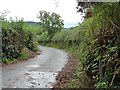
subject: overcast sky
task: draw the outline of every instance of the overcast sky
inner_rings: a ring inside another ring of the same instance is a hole
[[[9,16],[13,17],[17,16],[19,18],[23,17],[25,21],[37,21],[38,23],[39,19],[37,17],[38,12],[41,10],[46,10],[46,11],[58,13],[64,21],[65,27],[70,27],[74,26],[78,24],[78,22],[81,22],[82,16],[81,17],[80,13],[76,13],[77,9],[76,11],[76,7],[77,5],[76,0],[1,0],[0,3],[1,4],[0,7],[0,12],[2,12],[7,9],[11,11],[10,12]]]

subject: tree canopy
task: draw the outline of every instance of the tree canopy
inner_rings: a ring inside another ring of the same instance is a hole
[[[39,15],[37,16],[40,20],[40,24],[43,28],[45,30],[48,32],[49,38],[53,38],[51,37],[57,32],[62,30],[64,25],[63,22],[63,21],[60,16],[61,15],[55,14],[57,13],[52,13],[45,11],[39,11]]]

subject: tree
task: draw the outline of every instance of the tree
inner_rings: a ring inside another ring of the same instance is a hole
[[[103,3],[101,2],[94,2],[91,0],[91,3],[90,0],[76,0],[77,1],[77,5],[76,9],[77,7],[77,12],[85,13],[84,17],[83,15],[84,19],[85,19],[89,18],[93,16],[93,12],[92,8],[97,5],[101,5]]]
[[[45,11],[40,11],[38,17],[40,20],[40,25],[44,28],[42,29],[47,30],[50,40],[54,35],[55,33],[62,30],[64,25],[63,22],[63,21],[60,16],[61,15],[55,14],[57,13],[52,13]]]

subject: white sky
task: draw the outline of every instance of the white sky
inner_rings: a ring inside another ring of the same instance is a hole
[[[65,27],[67,27],[74,26],[78,24],[78,22],[81,22],[82,16],[80,16],[80,13],[76,13],[77,9],[76,11],[76,7],[77,5],[76,0],[0,0],[0,12],[2,12],[7,9],[11,11],[10,12],[9,16],[13,17],[17,16],[19,18],[23,17],[25,21],[39,21],[38,17],[37,19],[37,14],[38,14],[40,10],[44,10],[46,11],[58,13],[64,21]],[[57,3],[58,3],[58,5],[54,4]]]

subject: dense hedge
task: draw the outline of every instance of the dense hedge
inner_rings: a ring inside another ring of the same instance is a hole
[[[14,22],[10,22],[6,21],[2,23],[2,46],[3,58],[16,58],[20,56],[21,49],[24,47],[24,33],[23,28],[22,30],[23,25],[22,21]]]
[[[11,59],[11,61],[14,57],[16,59],[20,57],[21,55],[22,52],[23,54],[22,50],[23,48],[28,48],[30,50],[35,51],[37,46],[35,43],[36,42],[34,32],[30,31],[31,30],[26,30],[26,27],[30,27],[27,24],[26,25],[22,19],[20,20],[15,20],[17,21],[9,20],[11,21],[6,20],[2,21],[2,28],[1,26],[2,32],[2,60],[4,61],[6,59]],[[26,50],[28,49],[24,49]]]

